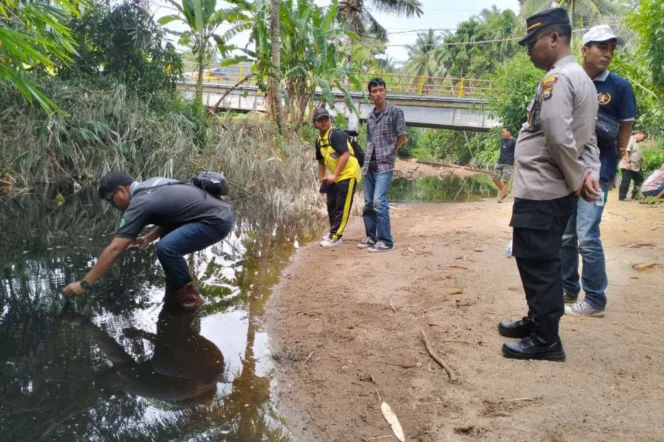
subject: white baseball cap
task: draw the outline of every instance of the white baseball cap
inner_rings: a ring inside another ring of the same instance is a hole
[[[617,45],[624,45],[625,43],[623,39],[615,34],[609,25],[600,25],[593,27],[584,34],[582,39],[582,43],[585,47],[589,42],[604,42],[610,40],[615,39]]]

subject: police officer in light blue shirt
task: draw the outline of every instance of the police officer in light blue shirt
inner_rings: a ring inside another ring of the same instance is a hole
[[[609,72],[608,67],[612,60],[616,46],[625,43],[607,24],[591,28],[583,37],[582,43],[583,67],[595,84],[599,106],[596,127],[597,143],[600,150],[600,184],[602,191],[602,199],[596,203],[579,200],[576,212],[569,220],[563,239],[561,253],[565,302],[573,304],[565,307],[568,314],[590,317],[604,317],[607,300],[605,292],[608,282],[605,266],[605,258],[600,237],[600,224],[608,190],[614,187],[620,157],[624,155],[629,141],[636,112],[636,100],[630,83],[613,72]],[[579,253],[583,258],[582,277],[586,298],[577,302],[581,287],[578,268],[579,264]]]

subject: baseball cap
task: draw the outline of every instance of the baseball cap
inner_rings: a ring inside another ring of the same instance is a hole
[[[599,25],[594,27],[593,27],[584,34],[582,39],[582,43],[585,47],[588,43],[595,42],[604,42],[610,40],[615,39],[617,45],[624,45],[625,43],[623,39],[615,34],[609,25]]]
[[[553,8],[531,16],[526,19],[527,33],[518,43],[523,46],[534,39],[539,31],[548,26],[559,24],[570,24],[569,18],[566,10],[561,8]]]
[[[331,118],[331,116],[329,112],[326,108],[317,108],[314,112],[313,121],[317,121],[322,117],[326,117]]]

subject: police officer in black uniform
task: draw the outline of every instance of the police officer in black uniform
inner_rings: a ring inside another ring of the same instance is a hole
[[[579,196],[589,201],[596,201],[599,188],[599,150],[596,145],[595,124],[598,106],[594,84],[571,53],[570,42],[572,33],[567,11],[558,7],[527,18],[527,34],[519,43],[526,46],[533,65],[548,72],[537,88],[536,95],[528,108],[528,120],[523,126],[516,145],[513,193],[515,199],[511,224],[513,228],[513,251],[522,281],[528,306],[528,315],[517,322],[502,321],[498,328],[501,335],[521,340],[503,344],[503,355],[508,358],[565,361],[565,354],[558,333],[559,321],[564,312],[560,249],[563,232]]]

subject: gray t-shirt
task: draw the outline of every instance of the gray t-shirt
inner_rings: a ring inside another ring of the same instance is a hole
[[[216,223],[226,221],[232,217],[232,209],[230,204],[215,197],[203,190],[191,184],[181,184],[175,180],[157,177],[149,179],[142,183],[132,185],[132,195],[129,206],[124,213],[118,229],[115,234],[116,237],[135,239],[140,233],[144,226],[152,224],[169,228],[174,228],[187,223],[194,222]]]

